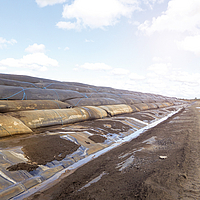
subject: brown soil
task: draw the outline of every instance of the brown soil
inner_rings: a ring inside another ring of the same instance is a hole
[[[66,155],[70,154],[77,150],[79,146],[72,142],[61,138],[60,137],[59,135],[44,135],[46,136],[40,135],[42,136],[33,137],[20,141],[19,145],[23,145],[22,151],[23,150],[25,154],[25,156],[30,160],[28,161],[36,163],[39,165],[44,165],[48,162],[50,162],[54,160],[58,160],[59,161],[66,157]]]
[[[25,170],[29,172],[34,170],[39,166],[36,164],[22,163],[17,163],[19,164],[13,165],[7,168],[7,170],[11,171],[24,170]]]
[[[106,138],[99,135],[93,135],[88,138],[96,143],[103,143],[106,139]]]
[[[180,112],[157,126],[145,132],[135,139],[130,142],[118,147],[94,160],[77,169],[74,173],[62,179],[49,189],[40,191],[27,199],[37,199],[74,200],[78,199],[103,200],[108,199],[117,200],[126,199],[151,200],[200,199],[200,187],[199,183],[200,175],[200,123],[200,113],[193,105]],[[160,156],[167,156],[167,159],[160,159]]]

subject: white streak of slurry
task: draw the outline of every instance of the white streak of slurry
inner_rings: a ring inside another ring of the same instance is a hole
[[[83,159],[82,159],[68,167],[57,173],[53,176],[47,180],[41,183],[21,194],[13,198],[15,200],[19,200],[27,197],[35,193],[40,190],[41,191],[42,189],[46,189],[47,185],[51,183],[62,176],[62,174],[66,173],[68,171],[75,170],[80,167],[92,160],[99,157],[99,156],[104,154],[109,151],[124,143],[128,142],[137,137],[142,133],[147,130],[156,126],[160,123],[166,120],[170,117],[179,112],[182,108],[182,107],[175,111],[160,119],[152,123],[147,125],[147,126],[142,128],[130,135],[125,137],[125,138],[119,140],[115,143],[108,147],[102,150],[90,155],[87,157]]]

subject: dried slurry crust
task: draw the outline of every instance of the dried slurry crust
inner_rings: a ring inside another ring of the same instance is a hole
[[[22,149],[24,152],[26,157],[33,162],[35,162],[39,165],[44,165],[48,162],[50,162],[54,160],[58,160],[59,161],[66,157],[66,155],[70,154],[76,151],[79,147],[79,146],[72,142],[61,138],[60,137],[59,135],[47,135],[45,136],[38,137],[36,138],[32,138],[30,143],[26,143],[23,147]]]
[[[71,154],[76,151],[79,147],[80,146],[68,140],[60,138],[60,136],[58,135],[40,135],[42,136],[33,137],[35,136],[29,137],[18,142],[18,145],[23,146],[22,150],[24,153],[25,157],[29,160],[29,165],[28,163],[24,164],[20,163],[16,164],[17,165],[10,166],[9,171],[10,169],[15,170],[24,170],[31,171],[31,169],[34,169],[35,166],[40,165],[44,165],[51,161],[56,160],[60,161],[66,157],[66,155]],[[32,168],[31,167],[30,165],[32,165]]]
[[[123,123],[118,120],[114,120],[111,118],[112,119],[95,120],[82,122],[80,123],[79,124],[84,127],[88,127],[88,129],[90,132],[94,131],[94,134],[101,134],[106,135],[112,133],[118,134],[121,133],[126,132],[132,128],[132,127]]]
[[[29,172],[34,170],[39,167],[38,166],[37,164],[25,163],[19,163],[8,167],[7,170],[11,171],[24,170],[28,171]]]
[[[88,138],[96,143],[103,143],[106,139],[106,138],[99,135],[93,135]]]

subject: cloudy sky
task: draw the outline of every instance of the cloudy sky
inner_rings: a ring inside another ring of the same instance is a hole
[[[0,73],[22,74],[53,79],[63,81],[73,81],[91,84],[101,86],[108,86],[121,89],[127,89],[135,91],[154,93],[181,98],[200,98],[200,0],[8,0],[0,2]]]

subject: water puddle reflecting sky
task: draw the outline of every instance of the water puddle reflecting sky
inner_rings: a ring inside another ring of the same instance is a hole
[[[83,190],[83,189],[88,187],[92,184],[98,182],[102,177],[103,176],[108,174],[110,173],[104,172],[103,173],[99,175],[99,176],[95,178],[84,186],[77,191],[79,191]]]

